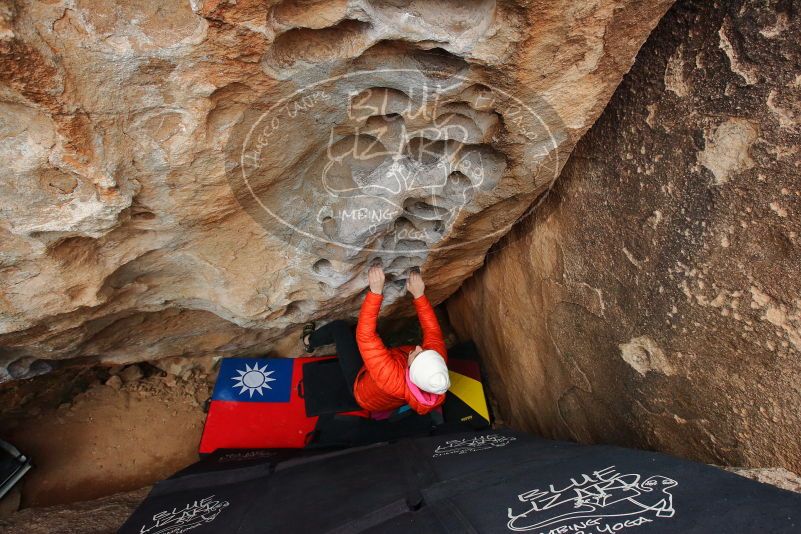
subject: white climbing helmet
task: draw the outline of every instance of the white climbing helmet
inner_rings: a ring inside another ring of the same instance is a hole
[[[444,359],[439,353],[433,350],[424,350],[415,357],[409,369],[411,382],[423,391],[434,394],[443,394],[450,388],[450,383],[448,369]]]

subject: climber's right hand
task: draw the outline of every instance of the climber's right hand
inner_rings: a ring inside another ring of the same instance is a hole
[[[374,265],[369,269],[368,274],[368,278],[370,291],[376,294],[382,294],[384,285],[385,277],[383,269],[380,265]]]

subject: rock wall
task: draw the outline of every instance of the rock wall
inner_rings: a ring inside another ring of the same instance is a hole
[[[513,425],[551,437],[639,446],[722,464],[783,467],[801,472],[801,179],[801,43],[801,22],[789,3],[744,0],[716,3],[700,1],[679,1],[659,23],[599,121],[580,142],[543,207],[496,246],[485,264],[448,303],[449,317],[458,334],[475,339],[482,350],[502,415]]]
[[[403,277],[410,267],[422,265],[434,302],[443,301],[482,263],[485,252],[552,182],[576,141],[598,117],[647,36],[672,1],[601,0],[593,3],[485,0],[460,2],[353,0],[349,1],[177,0],[150,2],[83,0],[36,2],[17,0],[0,6],[0,159],[6,172],[0,186],[0,381],[48,372],[57,360],[129,362],[157,358],[266,352],[303,321],[354,314],[365,286],[364,266],[381,259],[395,282],[388,292],[389,304],[402,298]]]

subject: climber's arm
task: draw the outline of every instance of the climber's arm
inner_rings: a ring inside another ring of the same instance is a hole
[[[432,305],[424,294],[425,286],[421,276],[419,272],[412,272],[407,280],[407,290],[411,293],[414,298],[414,303],[421,326],[423,336],[421,347],[425,349],[431,349],[436,351],[447,361],[447,351],[442,332]]]
[[[405,370],[401,364],[393,358],[376,331],[378,317],[383,298],[382,294],[384,277],[380,267],[374,267],[370,269],[370,288],[362,305],[359,316],[356,332],[357,344],[367,370],[378,386],[388,393],[397,395],[405,389]]]

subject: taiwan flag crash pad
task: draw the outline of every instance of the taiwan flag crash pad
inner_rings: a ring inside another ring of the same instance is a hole
[[[212,395],[208,413],[199,449],[199,453],[209,453],[219,448],[303,448],[309,440],[316,422],[315,418],[307,418],[303,399],[298,393],[298,387],[301,381],[303,365],[312,359],[254,358],[231,358],[222,360],[219,374]]]
[[[485,428],[489,426],[491,418],[484,393],[477,353],[472,342],[451,348],[449,352],[451,387],[441,410],[420,417],[405,405],[389,415],[379,416],[360,409],[349,393],[335,357],[291,358],[233,358],[223,359],[213,392],[199,450],[202,455],[221,449],[278,448],[297,448],[331,446],[352,446],[415,435]]]

